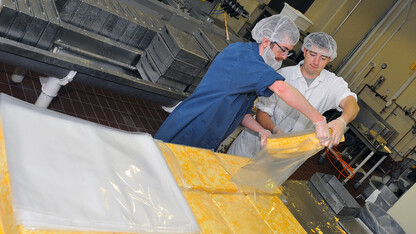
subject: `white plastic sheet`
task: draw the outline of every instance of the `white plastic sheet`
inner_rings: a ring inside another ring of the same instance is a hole
[[[37,107],[2,94],[0,98],[0,114],[4,131],[14,213],[17,222],[28,229],[99,231],[148,233],[153,232],[178,233],[193,233],[201,231],[188,205],[174,179],[160,151],[151,136],[147,134],[136,134],[117,130]]]

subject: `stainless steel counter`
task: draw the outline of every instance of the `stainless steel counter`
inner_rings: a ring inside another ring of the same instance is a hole
[[[358,219],[353,217],[337,217],[333,210],[328,206],[323,198],[315,188],[311,185],[309,181],[297,180],[287,180],[282,186],[283,193],[281,197],[282,200],[295,217],[305,230],[309,233],[371,233],[367,227]]]

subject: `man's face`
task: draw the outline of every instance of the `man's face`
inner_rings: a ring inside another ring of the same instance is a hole
[[[325,67],[330,61],[330,57],[322,55],[322,53],[328,52],[321,49],[312,48],[312,50],[308,50],[304,49],[304,63],[301,67],[302,72],[306,79],[307,78],[316,78]]]
[[[293,45],[282,43],[271,42],[270,47],[273,52],[275,56],[276,61],[279,62],[282,60],[286,59],[288,57],[289,51],[293,49]]]

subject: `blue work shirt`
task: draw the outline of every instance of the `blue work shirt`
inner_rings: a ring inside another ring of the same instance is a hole
[[[241,122],[245,115],[251,111],[254,102],[257,96],[271,96],[273,92],[267,88],[277,80],[284,80],[284,78],[268,65],[264,62],[263,58],[259,55],[259,45],[254,42],[245,43],[239,42],[228,46],[220,53],[216,57],[201,82],[192,95],[182,102],[168,117],[155,135],[155,138],[167,142],[215,150],[226,137],[234,131]]]

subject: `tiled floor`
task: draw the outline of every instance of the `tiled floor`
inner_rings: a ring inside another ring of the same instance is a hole
[[[88,86],[74,82],[70,82],[59,90],[58,96],[53,99],[49,107],[49,109],[112,127],[128,131],[137,132],[145,132],[154,135],[168,115],[158,104],[110,92],[99,88]],[[0,92],[7,94],[30,103],[35,103],[41,92],[40,75],[29,71],[25,76],[21,84],[12,83],[11,76],[15,68],[4,64],[0,64]]]
[[[72,82],[61,88],[58,96],[53,99],[49,109],[53,110],[108,126],[124,130],[136,132],[145,132],[154,135],[168,115],[157,103],[142,100],[114,93],[98,88],[88,86],[74,82]],[[0,91],[7,94],[30,103],[35,103],[41,91],[41,87],[39,79],[39,74],[32,72],[28,72],[21,84],[16,84],[11,81],[11,75],[15,68],[4,64],[0,64]],[[319,153],[306,161],[289,179],[307,180],[316,172],[320,172],[335,175],[339,174],[326,158],[323,165],[318,164],[318,160],[321,154]],[[346,184],[346,187],[354,197],[360,193],[365,185],[358,189],[354,189],[353,185],[362,175],[358,174],[356,177]]]

